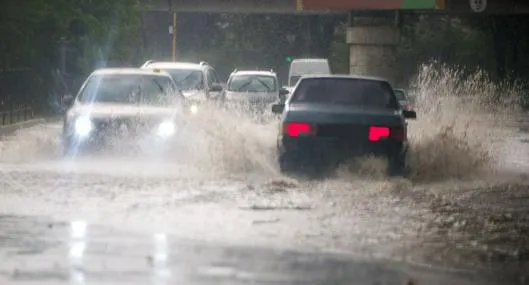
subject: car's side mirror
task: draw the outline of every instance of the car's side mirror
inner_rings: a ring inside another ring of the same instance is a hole
[[[223,86],[221,84],[217,84],[215,83],[211,86],[210,91],[213,92],[221,92],[223,90]]]
[[[417,117],[416,111],[410,110],[402,110],[402,111],[404,118],[409,119],[416,119]]]
[[[65,107],[69,107],[73,104],[74,100],[75,99],[73,95],[69,94],[65,94],[67,95],[64,95],[62,101],[62,105]]]
[[[272,107],[272,113],[277,114],[281,114],[283,112],[285,105],[283,104],[273,104]]]

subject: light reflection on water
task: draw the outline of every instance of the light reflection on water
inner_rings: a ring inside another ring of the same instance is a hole
[[[84,253],[87,246],[86,237],[88,228],[87,227],[87,223],[84,221],[72,221],[70,227],[70,240],[69,253],[68,255],[70,263],[70,284],[83,285],[85,284],[85,275],[83,272],[83,265]]]
[[[68,256],[69,266],[69,283],[73,285],[84,285],[88,283],[84,272],[85,258],[85,252],[88,246],[88,225],[86,221],[72,221],[70,224]],[[172,272],[168,267],[168,261],[169,257],[168,252],[169,251],[167,234],[163,233],[158,233],[153,235],[152,263],[153,272],[152,279],[152,284],[163,285],[168,284],[172,276]]]
[[[154,241],[154,251],[152,255],[153,256],[154,278],[154,284],[164,285],[169,283],[168,282],[171,277],[171,272],[167,265],[168,265],[168,248],[167,235],[163,233],[159,233],[153,235]]]

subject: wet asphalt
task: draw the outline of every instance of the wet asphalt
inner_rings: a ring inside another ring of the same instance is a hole
[[[128,225],[121,227],[118,219],[110,223],[102,223],[106,219],[111,220],[122,213],[111,211],[105,212],[106,206],[99,200],[109,200],[104,180],[87,179],[83,184],[73,184],[84,189],[73,206],[66,198],[68,189],[53,192],[51,189],[65,184],[61,177],[54,176],[41,169],[22,164],[13,164],[9,170],[3,166],[3,173],[10,173],[8,180],[4,174],[2,186],[4,193],[12,196],[0,203],[0,284],[214,284],[448,284],[526,284],[526,280],[520,280],[513,271],[457,269],[458,265],[440,267],[408,260],[397,261],[354,253],[354,248],[339,254],[308,247],[304,248],[303,243],[294,250],[267,245],[256,238],[253,246],[252,235],[242,234],[245,243],[234,242],[228,243],[230,236],[218,237],[227,234],[222,225],[231,223],[227,212],[226,221],[211,223],[212,228],[187,235],[178,234],[179,222],[159,223],[156,229]],[[524,158],[528,148],[522,146],[529,142],[526,136],[520,136],[516,148],[520,149],[508,158],[520,173],[529,172],[529,164]],[[163,206],[142,192],[128,194],[145,196],[145,200],[138,196],[127,208],[137,209],[138,204],[150,204],[154,208]],[[377,224],[377,217],[352,219],[360,231],[370,232],[369,224]],[[271,224],[286,221],[289,215],[277,216],[266,214],[260,220],[254,219],[255,223]],[[81,207],[84,198],[92,211],[100,214],[97,219],[82,219]],[[182,231],[189,229],[193,221],[184,221],[187,209],[166,216],[177,215],[182,221]],[[54,202],[47,206],[58,209],[32,209],[36,200],[49,200]],[[388,220],[392,212],[377,212],[367,206],[362,214],[385,215],[378,220]],[[199,203],[215,203],[220,193],[211,191],[209,198],[199,197]],[[57,204],[68,204],[68,213],[79,211],[77,215],[65,214],[62,219]],[[341,219],[351,218],[358,213],[354,210]],[[208,235],[208,230],[215,239],[204,239],[199,235]],[[351,245],[355,243],[355,234],[347,237]],[[206,211],[202,218],[205,222],[212,213]],[[422,246],[418,240],[410,240],[411,245]],[[274,227],[273,231],[288,230],[288,228]],[[281,234],[277,231],[278,243],[282,243]],[[518,264],[518,271],[528,269]],[[398,218],[388,223],[399,223]],[[230,194],[223,199],[233,199]],[[21,202],[15,203],[14,195]],[[343,221],[343,227],[351,226]],[[287,225],[291,227],[296,224],[292,222]],[[294,234],[290,239],[298,239]],[[311,215],[302,213],[297,216]],[[522,134],[526,127],[521,127]],[[30,182],[31,177],[38,177]],[[16,188],[17,194],[12,195]]]
[[[0,268],[0,284],[286,284],[389,284],[506,284],[496,277],[470,272],[457,272],[396,263],[385,260],[363,260],[346,255],[277,250],[259,247],[236,246],[176,239],[164,233],[156,233],[149,235],[89,224],[83,221],[58,222],[42,217],[0,216],[0,245],[2,249]]]

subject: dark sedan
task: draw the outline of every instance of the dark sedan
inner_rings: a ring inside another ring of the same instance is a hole
[[[415,111],[401,109],[391,86],[385,79],[351,76],[324,75],[307,77],[302,78],[285,104],[277,104],[272,107],[274,113],[281,113],[281,129],[278,136],[278,154],[280,167],[283,172],[287,172],[299,170],[307,166],[322,166],[335,165],[347,159],[368,155],[382,156],[388,159],[389,173],[393,175],[404,175],[408,169],[408,154],[407,127],[405,119],[416,119]]]

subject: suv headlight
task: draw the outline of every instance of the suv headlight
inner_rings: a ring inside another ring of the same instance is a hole
[[[176,131],[176,127],[173,121],[164,121],[159,125],[157,130],[157,134],[162,137],[168,137],[174,135],[175,131]]]
[[[80,136],[82,137],[86,136],[91,132],[93,128],[93,124],[88,116],[84,116],[77,118],[75,121],[75,133]]]

